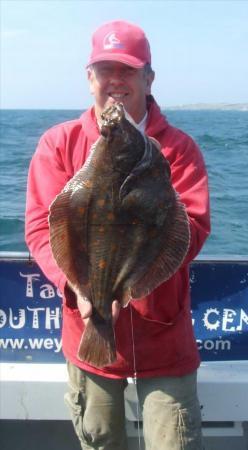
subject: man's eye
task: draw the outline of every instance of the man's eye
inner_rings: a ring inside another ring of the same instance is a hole
[[[130,67],[131,68],[127,68],[125,71],[125,74],[128,75],[133,75],[135,73],[135,69]]]
[[[100,75],[104,76],[109,74],[111,71],[109,68],[101,68],[99,71]]]

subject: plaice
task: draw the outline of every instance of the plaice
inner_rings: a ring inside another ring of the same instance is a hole
[[[169,164],[151,138],[145,137],[125,118],[124,109],[121,104],[115,104],[106,109],[102,115],[101,136],[93,146],[85,165],[80,169],[51,204],[49,218],[51,248],[56,262],[65,274],[71,287],[78,297],[86,298],[93,304],[93,313],[84,331],[78,353],[79,358],[96,367],[101,367],[113,363],[116,358],[116,352],[111,311],[112,303],[116,298],[124,307],[131,298],[138,299],[151,293],[155,288],[174,274],[181,264],[188,250],[190,235],[187,215],[184,207],[171,184]]]

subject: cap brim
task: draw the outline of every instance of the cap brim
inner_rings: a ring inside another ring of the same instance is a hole
[[[144,67],[146,63],[132,56],[123,54],[114,53],[110,53],[110,54],[105,53],[93,58],[91,58],[86,67],[86,68],[95,63],[103,61],[114,61],[119,62],[138,69]]]

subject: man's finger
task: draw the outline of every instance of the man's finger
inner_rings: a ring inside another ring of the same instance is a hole
[[[121,306],[119,302],[116,300],[115,299],[112,303],[112,317],[113,323],[114,325],[117,320],[119,315],[119,314]]]
[[[92,314],[92,305],[90,301],[89,301],[84,297],[79,297],[78,295],[77,302],[78,308],[83,319],[85,319],[89,318]]]
[[[77,300],[78,308],[80,312],[81,316],[85,323],[87,323],[87,319],[92,315],[92,305],[90,301],[89,301],[84,297],[78,297]],[[117,321],[121,307],[119,302],[115,299],[112,303],[112,315],[113,325]]]

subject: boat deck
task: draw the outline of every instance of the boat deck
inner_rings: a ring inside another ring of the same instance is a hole
[[[81,450],[79,443],[74,433],[72,425],[70,421],[38,421],[0,420],[1,450],[44,450],[44,446],[48,450]],[[204,450],[248,450],[248,442],[245,437],[208,437],[204,436]],[[128,438],[128,450],[145,450],[142,438],[141,448],[139,448],[138,438],[133,437]]]

